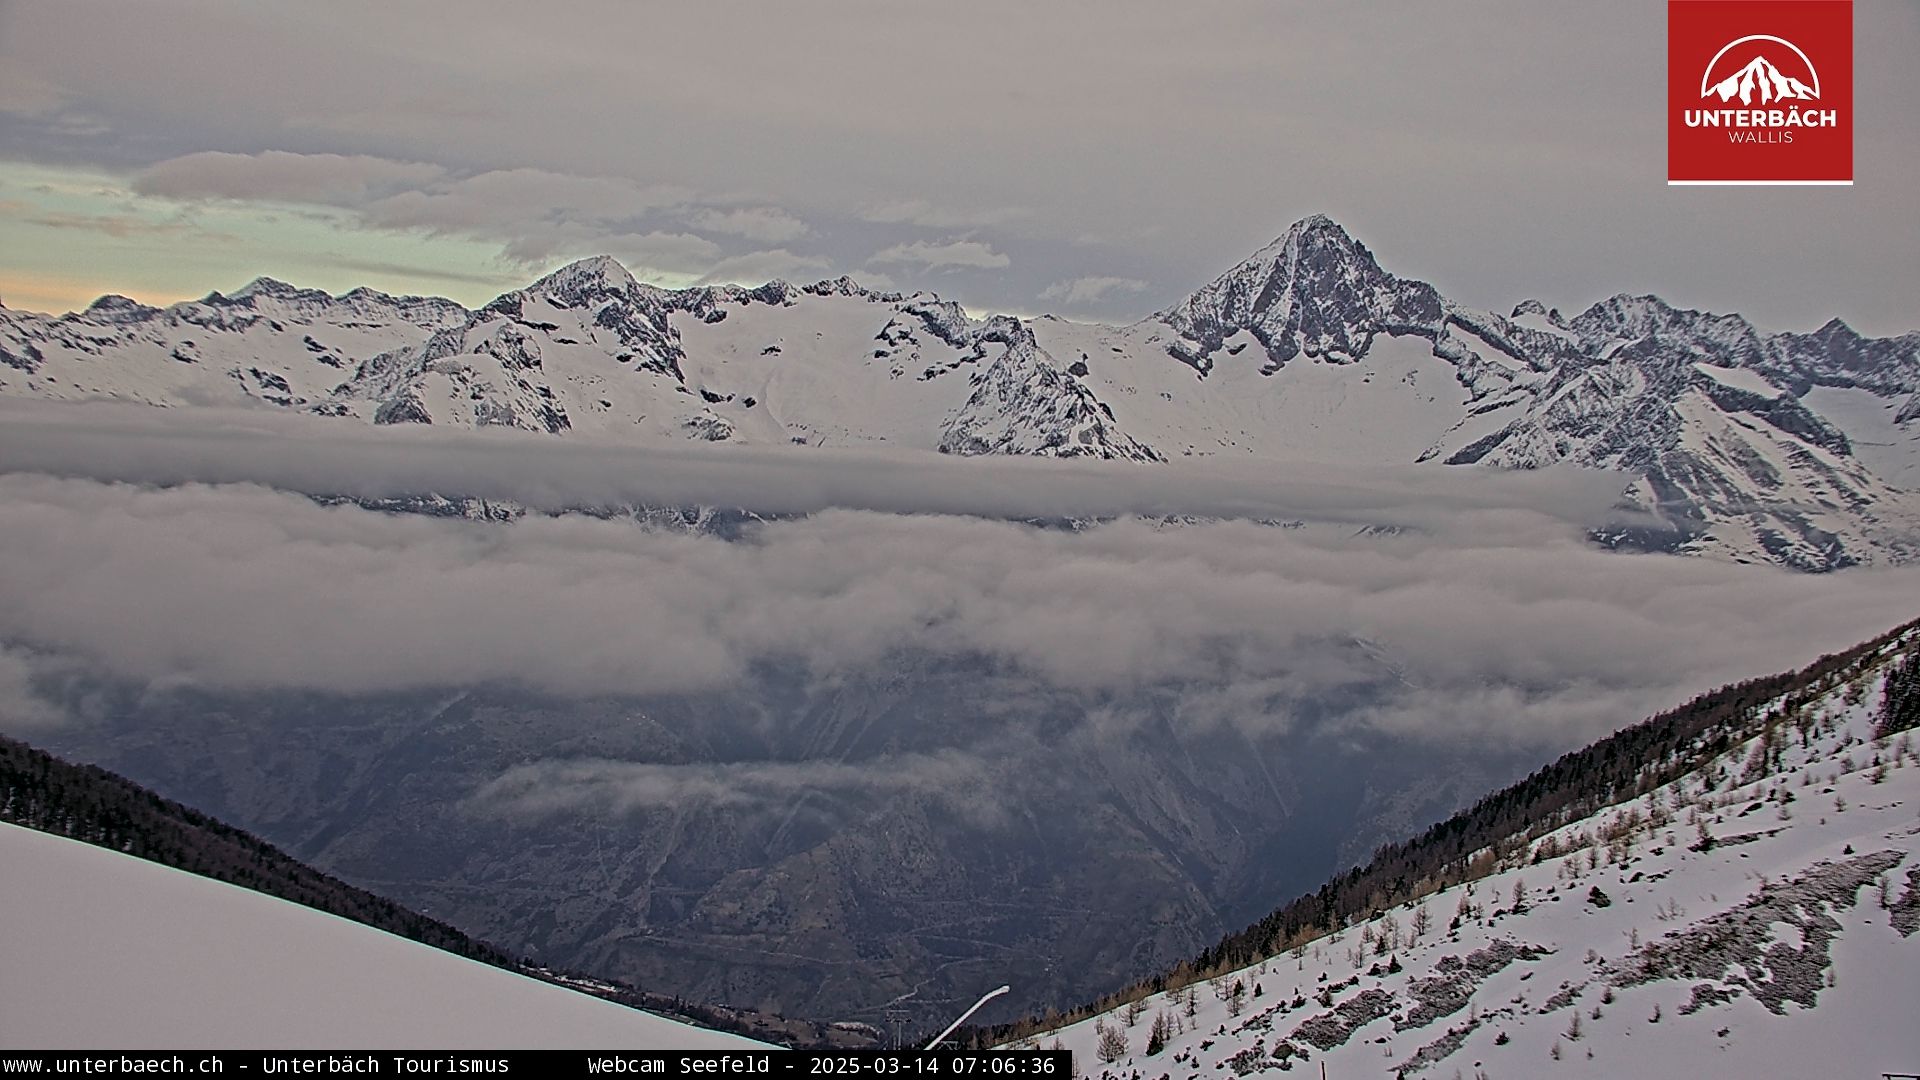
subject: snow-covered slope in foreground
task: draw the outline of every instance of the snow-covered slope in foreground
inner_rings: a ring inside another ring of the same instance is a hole
[[[1125,1008],[1037,1036],[1037,1045],[1072,1048],[1082,1076],[1213,1077],[1278,1072],[1334,1077],[1756,1077],[1870,1076],[1920,1071],[1920,859],[1920,768],[1911,733],[1872,738],[1886,660],[1920,645],[1913,632],[1817,694],[1787,693],[1754,713],[1777,712],[1768,764],[1761,737],[1731,743],[1680,779],[1523,841],[1498,856],[1483,850],[1495,873],[1403,904],[1235,972],[1193,984],[1194,1014],[1182,989],[1149,996],[1129,1026]],[[1157,1015],[1172,1030],[1161,1051],[1145,1053]]]
[[[716,1050],[760,1045],[736,1036],[689,1026],[555,987],[288,902],[82,843],[0,822],[0,1046],[19,1048],[483,1049],[531,1048]]]

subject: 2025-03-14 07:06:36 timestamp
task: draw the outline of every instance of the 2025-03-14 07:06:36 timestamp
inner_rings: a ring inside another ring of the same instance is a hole
[[[1067,1077],[1071,1072],[1064,1062],[1065,1051],[1020,1054],[990,1053],[926,1053],[830,1055],[811,1057],[807,1063],[807,1075],[825,1076],[1032,1077],[1042,1078]]]

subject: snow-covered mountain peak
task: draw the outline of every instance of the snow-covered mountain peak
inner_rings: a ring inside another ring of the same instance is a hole
[[[1439,295],[1428,284],[1400,279],[1382,269],[1371,252],[1329,217],[1314,214],[1295,223],[1284,235],[1159,317],[1184,340],[1167,351],[1204,375],[1213,369],[1214,355],[1233,334],[1246,330],[1265,347],[1269,375],[1301,353],[1336,363],[1351,363],[1365,356],[1376,335],[1434,326],[1442,315]]]
[[[1326,214],[1312,214],[1292,224],[1280,239],[1280,243],[1300,253],[1302,257],[1360,262],[1369,265],[1376,273],[1379,268],[1370,251],[1343,226]]]
[[[286,297],[306,292],[316,292],[316,290],[302,290],[290,284],[268,276],[259,276],[237,290],[225,295],[227,300],[245,300],[257,296]]]
[[[824,279],[802,287],[803,292],[818,296],[881,296],[861,284],[849,275],[843,275],[835,279]],[[894,294],[886,294],[888,298],[895,298]]]
[[[1651,294],[1636,294],[1621,292],[1591,305],[1573,318],[1575,328],[1595,327],[1643,335],[1662,325],[1676,310],[1659,297]]]
[[[800,290],[783,279],[775,279],[757,288],[746,290],[746,297],[774,305],[783,306],[794,302],[800,294]]]
[[[606,293],[625,292],[639,284],[631,274],[617,259],[607,255],[599,255],[578,260],[562,267],[539,279],[523,291],[529,293],[542,293],[557,297],[572,298]]]
[[[1350,262],[1369,268],[1358,272],[1379,274],[1379,267],[1372,254],[1335,220],[1324,214],[1313,214],[1297,220],[1273,240],[1230,269],[1216,281],[1237,276],[1271,277],[1277,272],[1290,276],[1299,263],[1305,262],[1327,267]]]
[[[1533,319],[1560,330],[1567,330],[1567,323],[1557,308],[1550,308],[1540,300],[1531,298],[1522,301],[1513,308],[1509,318],[1518,322]]]
[[[160,310],[119,294],[106,294],[95,299],[84,311],[84,317],[110,323],[124,322],[148,318],[158,314]]]
[[[1622,293],[1593,305],[1570,321],[1570,328],[1589,341],[1602,346],[1609,340],[1633,341],[1650,338],[1677,340],[1721,353],[1724,359],[1749,363],[1763,351],[1762,334],[1745,318],[1736,314],[1723,315],[1677,307],[1657,296]]]
[[[995,315],[972,335],[974,357],[986,357],[991,346],[1003,346],[1005,351],[971,376],[972,393],[964,404],[950,416],[938,448],[940,452],[958,454],[1011,453],[1151,462],[1164,460],[1158,452],[1119,428],[1112,408],[1100,401],[1079,377],[1089,370],[1082,364],[1063,368],[1039,344],[1031,326],[1011,316]]]

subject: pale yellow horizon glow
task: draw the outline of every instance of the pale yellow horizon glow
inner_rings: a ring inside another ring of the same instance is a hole
[[[394,294],[437,295],[475,307],[532,279],[539,268],[515,267],[502,258],[497,245],[467,237],[370,230],[329,209],[230,202],[186,202],[136,194],[121,177],[99,171],[0,162],[0,302],[10,309],[54,314],[82,310],[101,295],[119,294],[156,307],[234,290],[263,275],[338,294],[362,285]]]

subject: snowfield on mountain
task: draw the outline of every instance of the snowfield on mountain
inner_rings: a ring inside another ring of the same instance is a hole
[[[1920,762],[1912,732],[1876,731],[1888,670],[1920,650],[1920,634],[1911,629],[1802,691],[1792,690],[1692,742],[1693,766],[1675,779],[1569,821],[1549,821],[1471,858],[1483,876],[1417,895],[1329,933],[1292,942],[1265,959],[1021,1041],[1073,1050],[1082,1076],[1168,1078],[1298,1072],[1333,1077],[1599,1077],[1874,1076],[1920,1068],[1913,1007],[1920,995]]]

